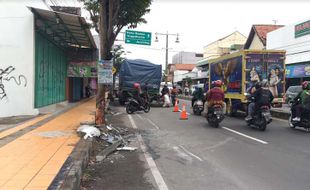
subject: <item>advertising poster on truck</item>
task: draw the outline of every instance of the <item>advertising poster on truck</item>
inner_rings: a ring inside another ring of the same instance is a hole
[[[285,76],[284,61],[283,54],[269,53],[271,54],[260,54],[255,53],[251,54],[247,54],[246,59],[246,79],[247,83],[246,88],[248,89],[257,81],[267,80],[269,84],[269,89],[275,98],[278,98],[283,97],[284,89],[284,80]]]
[[[229,59],[225,59],[211,64],[210,69],[210,79],[211,83],[217,80],[221,80],[224,84],[223,89],[225,93],[240,94],[242,93],[242,56],[237,56],[239,57],[234,57]]]

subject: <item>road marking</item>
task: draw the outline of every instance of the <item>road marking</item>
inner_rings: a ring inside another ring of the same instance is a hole
[[[148,164],[152,174],[158,186],[159,190],[169,190],[164,180],[157,167],[155,162],[151,156],[147,151],[147,149],[140,133],[139,135],[138,133],[137,138],[138,140],[141,148],[144,154],[146,160]],[[130,121],[132,126],[134,129],[138,129],[138,128],[135,123],[131,115],[128,115]]]
[[[181,145],[179,147],[183,149],[183,151],[184,151],[188,154],[197,159],[200,161],[203,161],[201,158],[187,150],[186,148]]]
[[[135,115],[136,115],[142,120],[144,120],[140,115],[135,113]]]
[[[268,144],[268,142],[255,138],[239,132],[226,127],[221,127],[224,129],[239,135],[250,139],[258,142],[264,144]]]
[[[146,119],[137,114],[136,115],[142,120],[146,120],[153,126],[158,130],[160,129],[155,123],[148,118],[146,118]]]
[[[157,129],[159,130],[160,129],[153,121],[148,118],[146,118],[147,121]]]

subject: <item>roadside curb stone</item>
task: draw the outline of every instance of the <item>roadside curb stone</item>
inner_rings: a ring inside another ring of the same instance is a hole
[[[49,187],[48,190],[79,190],[80,188],[80,184],[83,172],[87,166],[92,152],[94,139],[92,138],[86,139],[88,140],[80,139],[73,151],[67,159],[55,178]]]

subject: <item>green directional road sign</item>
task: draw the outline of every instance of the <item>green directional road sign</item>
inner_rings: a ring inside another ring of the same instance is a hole
[[[151,33],[149,32],[145,32],[129,30],[126,30],[125,35],[125,43],[131,44],[146,45],[151,45]]]

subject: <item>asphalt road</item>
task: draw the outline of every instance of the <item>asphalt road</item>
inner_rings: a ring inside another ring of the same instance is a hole
[[[270,124],[264,132],[248,127],[242,117],[236,118],[226,117],[218,129],[209,126],[205,118],[201,116],[189,115],[189,119],[185,121],[179,119],[180,113],[173,113],[171,108],[152,108],[149,114],[141,113],[136,113],[131,116],[134,123],[139,130],[147,151],[155,162],[156,166],[151,166],[151,169],[156,169],[155,174],[155,182],[158,177],[162,177],[166,187],[171,190],[207,189],[214,190],[236,189],[253,190],[273,190],[277,189],[282,190],[286,190],[310,189],[310,135],[303,130],[289,128],[287,122],[282,120],[275,120]],[[187,112],[192,113],[191,109],[187,107]],[[188,106],[190,101],[182,101],[187,103]]]

